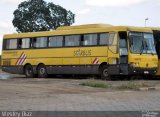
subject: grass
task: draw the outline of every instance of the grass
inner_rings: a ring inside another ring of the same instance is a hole
[[[104,83],[106,82],[98,81],[90,80],[92,81],[88,81],[80,83],[80,85],[85,86],[93,87],[100,88],[110,88],[110,84]]]
[[[131,82],[127,83],[129,84],[122,84],[116,87],[115,88],[115,89],[120,90],[137,90],[141,87],[139,86],[135,83]]]
[[[147,84],[145,83],[136,83],[132,81],[121,83],[115,85],[114,83],[117,81],[113,82],[115,81],[108,83],[106,81],[92,80],[87,80],[89,81],[85,81],[79,84],[82,86],[85,86],[98,88],[102,88],[114,90],[139,90],[139,88],[147,87],[151,87]]]

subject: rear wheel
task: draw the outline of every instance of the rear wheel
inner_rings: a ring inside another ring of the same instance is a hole
[[[104,80],[111,80],[111,77],[108,72],[108,66],[103,66],[101,69],[101,78]]]
[[[24,73],[27,78],[34,78],[35,74],[34,75],[33,69],[31,65],[27,65],[26,67],[25,65]]]
[[[47,70],[45,66],[46,65],[40,65],[38,68],[38,77],[41,78],[47,78],[48,76]]]

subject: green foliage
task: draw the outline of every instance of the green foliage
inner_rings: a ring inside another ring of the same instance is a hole
[[[82,86],[86,86],[98,88],[104,88],[110,90],[115,90],[119,91],[128,90],[140,90],[140,88],[154,87],[154,85],[149,84],[142,82],[138,83],[140,82],[126,81],[123,82],[122,80],[121,82],[117,81],[109,81],[105,82],[107,81],[93,80],[87,80],[89,81],[84,81],[81,83],[79,84]]]
[[[97,81],[88,81],[80,83],[80,85],[85,86],[93,87],[100,88],[110,88],[110,85],[105,82]]]
[[[116,89],[121,90],[137,90],[142,86],[138,86],[137,84],[130,82],[127,84],[123,84],[116,87]]]
[[[19,3],[18,9],[15,10],[13,14],[14,14],[14,18],[12,22],[14,26],[17,30],[17,32],[33,32],[42,31],[46,31],[50,30],[55,29],[60,26],[69,26],[74,23],[74,20],[75,14],[74,14],[70,11],[68,11],[64,8],[58,5],[56,5],[52,3],[46,3],[45,1],[41,0],[27,0],[29,1],[25,1],[20,4]]]

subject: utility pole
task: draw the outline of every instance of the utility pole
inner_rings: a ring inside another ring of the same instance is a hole
[[[145,21],[145,27],[147,27],[147,22],[149,19],[150,18],[146,18]]]

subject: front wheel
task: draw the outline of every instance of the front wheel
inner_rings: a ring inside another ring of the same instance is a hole
[[[33,69],[31,65],[27,65],[26,67],[25,65],[24,73],[27,78],[34,78],[35,74],[34,75]]]
[[[104,80],[111,80],[111,77],[108,72],[108,66],[103,66],[101,70],[101,78]]]
[[[47,78],[48,76],[47,70],[45,66],[46,65],[40,65],[38,68],[38,77],[41,78]]]

